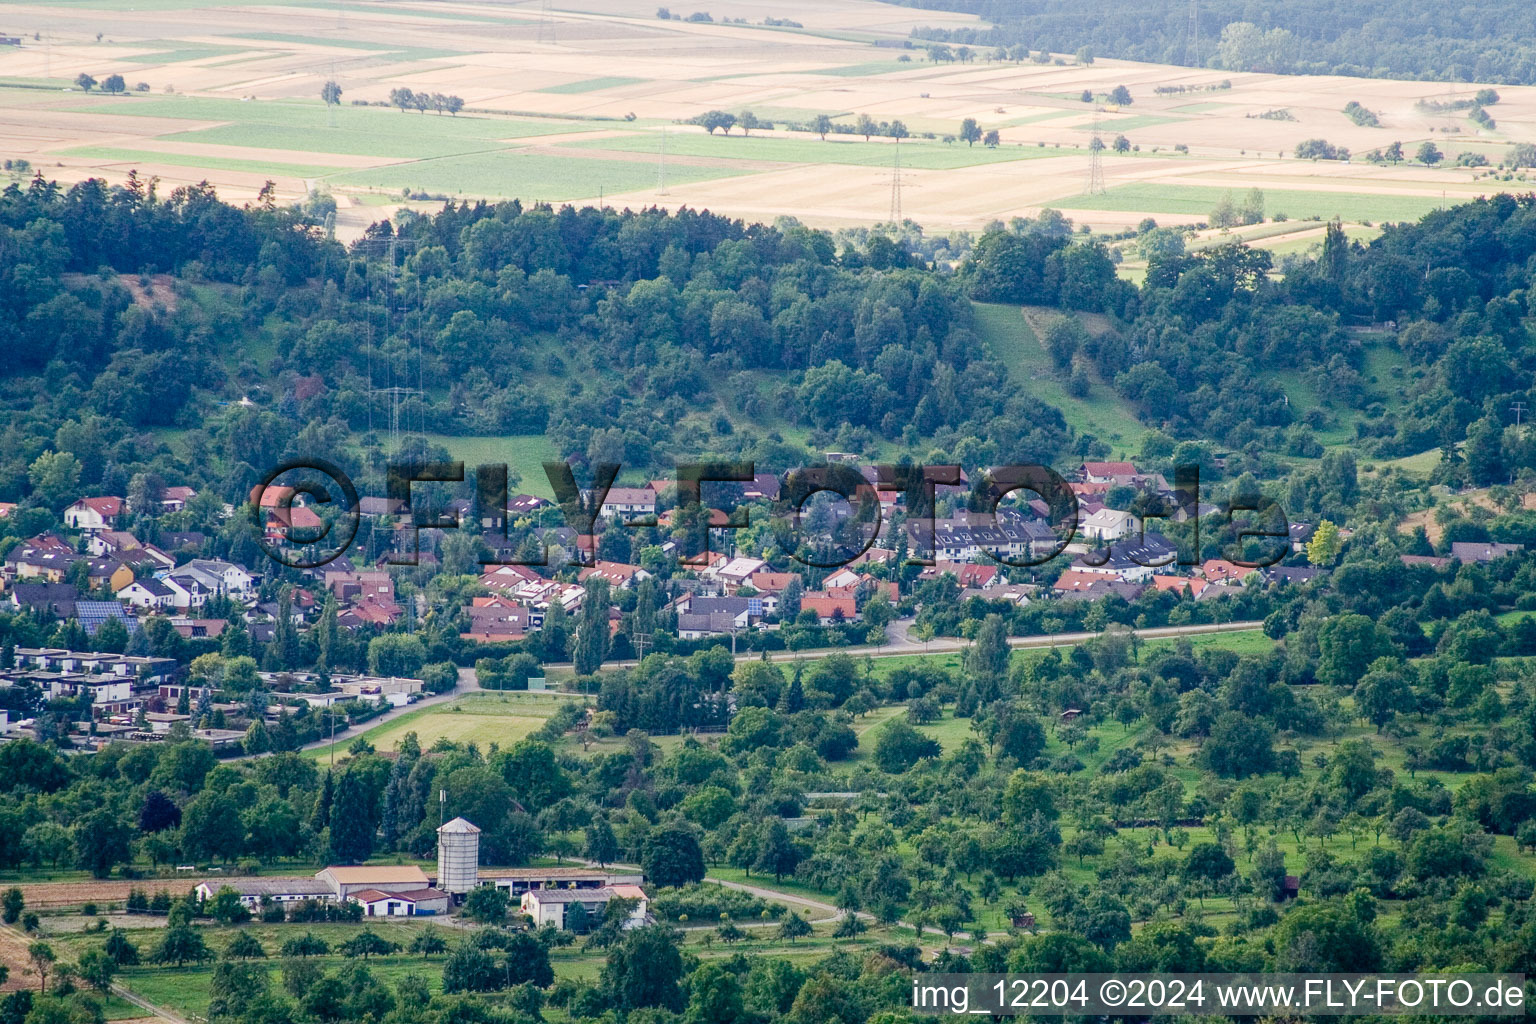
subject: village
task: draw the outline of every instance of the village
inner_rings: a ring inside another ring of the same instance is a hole
[[[4,558],[1,600],[36,623],[38,646],[10,645],[0,656],[0,685],[36,687],[34,711],[0,711],[0,735],[38,737],[36,708],[46,702],[73,701],[90,712],[64,716],[89,749],[116,740],[153,743],[189,729],[223,755],[247,753],[252,722],[317,742],[341,720],[344,727],[456,685],[457,679],[425,681],[412,672],[306,671],[268,655],[251,678],[210,680],[188,672],[199,653],[249,654],[313,635],[329,607],[332,628],[366,641],[406,632],[433,614],[458,623],[458,665],[532,652],[538,662],[561,663],[537,643],[549,616],[576,617],[598,583],[609,601],[610,656],[636,658],[651,650],[688,651],[719,643],[734,652],[821,644],[909,648],[923,638],[909,630],[922,585],[948,578],[957,604],[977,598],[995,607],[1116,598],[1132,605],[1150,591],[1201,605],[1259,586],[1306,584],[1322,570],[1306,559],[1317,525],[1288,521],[1268,564],[1256,567],[1221,558],[1187,559],[1147,510],[1162,502],[1178,525],[1193,511],[1212,533],[1229,520],[1227,511],[1206,501],[1190,505],[1164,478],[1124,462],[1084,462],[1070,475],[1077,523],[1067,538],[1051,526],[1051,509],[1042,498],[1007,502],[993,513],[968,511],[969,480],[933,486],[933,516],[908,517],[908,494],[881,481],[874,466],[856,466],[863,481],[865,542],[843,565],[818,568],[779,555],[776,563],[743,552],[725,510],[709,509],[710,550],[689,558],[673,481],[610,488],[602,498],[591,537],[566,526],[560,507],[528,493],[511,497],[502,516],[482,516],[487,553],[451,607],[433,607],[438,592],[420,582],[444,571],[441,532],[413,529],[411,509],[398,500],[363,497],[358,507],[380,550],[371,561],[354,551],[311,569],[289,570],[247,544],[248,558],[237,562],[213,534],[168,528],[196,495],[187,487],[165,487],[157,509],[134,509],[122,496],[83,496],[63,510],[63,528],[15,542]],[[292,546],[321,520],[302,495],[269,486],[242,509],[223,505],[224,520],[253,512],[269,544]],[[1402,555],[1404,564],[1484,563],[1520,550],[1515,544],[1455,542],[1446,556]],[[780,497],[780,477],[761,472],[729,496],[758,520],[766,519]],[[611,537],[647,533],[657,544],[624,543],[630,560],[611,558]],[[648,629],[636,626],[636,591],[644,585],[652,594]],[[480,684],[540,689],[554,684],[532,669],[517,681]],[[846,526],[861,510],[839,501],[822,520]],[[462,522],[473,521],[475,503],[453,498],[448,510]],[[513,564],[530,543],[545,553],[543,565]],[[1327,524],[1336,545],[1350,534]],[[788,626],[824,629],[791,636]]]

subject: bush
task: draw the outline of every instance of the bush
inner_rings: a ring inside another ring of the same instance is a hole
[[[777,920],[786,912],[782,904],[772,903],[746,892],[710,884],[690,884],[679,889],[660,892],[651,900],[650,908],[658,920],[677,923],[685,914],[689,920],[718,920],[723,917],[738,920],[761,919],[765,911],[770,919]]]

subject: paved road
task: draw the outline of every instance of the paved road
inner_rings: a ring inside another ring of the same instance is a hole
[[[799,652],[781,652],[768,655],[769,662],[784,663],[823,657],[831,653],[845,653],[856,656],[885,657],[948,653],[965,650],[971,642],[960,638],[936,638],[926,644],[909,636],[914,619],[905,618],[893,621],[890,631],[894,638],[883,647],[864,645]],[[338,750],[343,750],[354,737],[409,712],[443,704],[469,693],[479,691],[473,668],[459,668],[459,683],[451,690],[387,712],[366,722],[337,731],[333,740]],[[1259,629],[1263,623],[1257,619],[1223,623],[1184,625],[1131,630],[1133,634],[1144,640]],[[1009,638],[1010,646],[1017,649],[1029,649],[1073,646],[1101,636],[1101,632],[1085,631]],[[305,750],[325,749],[332,743],[332,737],[327,736],[301,748]],[[762,652],[747,652],[734,655],[737,662],[760,660]],[[603,669],[635,667],[635,660],[606,662]],[[549,667],[569,669],[571,663],[551,663]]]
[[[799,652],[779,652],[768,655],[769,662],[781,663],[820,658],[836,652],[877,658],[921,654],[950,653],[967,649],[972,641],[960,638],[937,638],[926,644],[907,635],[914,620],[908,618],[893,621],[890,630],[894,638],[882,647],[867,645],[817,649]],[[1143,640],[1148,640],[1260,629],[1263,624],[1261,620],[1242,620],[1224,623],[1198,624],[1149,628],[1129,631]],[[1074,646],[1101,636],[1101,631],[1009,637],[1009,645],[1016,649],[1027,649]],[[735,654],[735,662],[760,661],[761,651]],[[605,662],[603,669],[635,667],[635,660]],[[570,663],[551,663],[550,668],[571,668]]]

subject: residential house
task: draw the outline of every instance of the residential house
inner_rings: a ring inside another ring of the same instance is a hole
[[[217,591],[212,581],[204,573],[179,570],[159,577],[160,582],[173,591],[173,607],[179,610],[187,610],[199,608],[211,597],[216,595]]]
[[[75,605],[75,616],[88,636],[95,636],[100,627],[108,620],[116,620],[131,634],[137,632],[139,624],[137,620],[129,614],[121,601],[98,601],[76,600]]]
[[[172,617],[171,626],[185,639],[204,638],[218,638],[229,625],[228,620],[223,618],[213,619],[201,619],[186,617]]]
[[[132,607],[152,611],[157,611],[177,608],[177,592],[162,580],[151,578],[137,580],[120,590],[116,591],[116,598]]]
[[[599,510],[600,517],[627,520],[647,516],[654,516],[656,512],[656,492],[648,486],[642,488],[612,487],[605,496]]]
[[[1153,575],[1150,582],[1155,589],[1161,592],[1167,592],[1182,596],[1186,595],[1197,598],[1210,584],[1206,580],[1194,577],[1186,577],[1167,575]]]
[[[698,639],[708,636],[721,635],[745,630],[763,614],[761,599],[740,597],[696,597],[689,594],[678,603],[678,632],[681,639]]]
[[[1406,566],[1426,566],[1438,570],[1443,570],[1455,564],[1453,558],[1437,556],[1401,555],[1399,560]]]
[[[467,627],[460,635],[462,639],[485,643],[506,643],[519,641],[529,632],[536,628],[530,610],[517,600],[500,595],[473,597],[472,604],[464,609]],[[542,615],[537,625],[542,626]]]
[[[970,563],[984,556],[999,560],[1020,561],[1039,558],[1057,548],[1060,542],[1047,523],[1034,519],[1027,519],[1014,511],[1004,509],[994,514],[959,512],[951,519],[908,519],[905,524],[908,548],[914,559],[928,554],[931,534],[932,556],[936,562]]]
[[[86,559],[86,583],[91,589],[106,588],[113,592],[130,584],[135,578],[135,572],[130,566],[116,559],[92,559]]]
[[[767,563],[760,559],[745,557],[737,557],[711,567],[707,573],[726,587],[733,589],[748,586],[753,575],[765,569]]]
[[[814,611],[821,619],[831,621],[857,621],[860,617],[855,598],[850,595],[838,595],[822,591],[808,591],[802,596],[801,605],[802,613],[806,610]]]
[[[1520,544],[1483,542],[1452,542],[1450,556],[1461,564],[1474,563],[1487,563],[1523,550],[1524,546]]]
[[[1171,565],[1176,561],[1177,548],[1162,535],[1148,533],[1138,540],[1125,540],[1078,556],[1071,565],[1074,570],[1111,576],[1126,581],[1143,582],[1149,579],[1156,569]]]
[[[98,557],[116,556],[121,553],[142,547],[138,538],[126,531],[110,530],[103,530],[88,537],[86,544],[86,550],[90,555]]]
[[[1301,585],[1309,582],[1321,574],[1322,570],[1315,566],[1284,566],[1277,565],[1268,567],[1262,571],[1263,576],[1271,583]]]
[[[1122,479],[1139,476],[1139,470],[1131,462],[1085,462],[1079,468],[1079,475],[1083,482],[1094,484],[1113,484]]]
[[[598,560],[593,566],[581,570],[578,575],[579,582],[585,583],[594,578],[606,581],[612,589],[628,590],[652,575],[637,565]]]
[[[549,501],[536,496],[525,494],[520,494],[511,498],[508,503],[507,510],[510,519],[526,518],[541,509],[552,505]]]
[[[61,550],[54,548],[36,548],[23,544],[13,549],[6,562],[6,574],[14,580],[40,579],[56,583],[63,582],[72,566],[83,557],[67,547]]]
[[[18,582],[10,588],[8,599],[12,607],[18,610],[40,609],[63,619],[74,618],[79,589],[72,584],[54,583],[26,583]]]
[[[1240,585],[1245,576],[1254,570],[1249,567],[1240,566],[1223,559],[1211,559],[1201,564],[1200,571],[1205,579],[1214,584],[1221,585]]]
[[[1130,513],[1105,507],[1094,512],[1081,522],[1080,532],[1084,539],[1092,543],[1102,544],[1124,539],[1140,529],[1140,521]]]
[[[243,599],[249,597],[254,588],[256,578],[251,573],[239,566],[223,560],[201,559],[194,559],[181,570],[202,573],[217,580],[219,588],[216,592]]]
[[[92,533],[115,528],[119,517],[123,514],[125,504],[122,498],[106,496],[80,498],[64,511],[63,518],[68,527],[88,533]]]
[[[196,493],[192,487],[178,485],[164,488],[161,495],[160,505],[162,513],[171,513],[183,511]]]
[[[1317,530],[1316,526],[1308,523],[1288,523],[1288,535],[1291,547],[1294,552],[1302,552]]]
[[[776,501],[779,497],[781,486],[780,477],[771,473],[759,473],[754,475],[752,482],[743,484],[743,498],[749,501],[758,500]]]
[[[985,591],[1005,584],[1006,580],[997,565],[966,563],[941,562],[923,569],[918,576],[919,581],[934,580],[945,574],[953,575],[962,590],[973,589]]]
[[[1053,585],[1053,590],[1060,594],[1086,591],[1094,587],[1107,582],[1107,576],[1100,573],[1084,571],[1079,569],[1068,569],[1060,574]]]

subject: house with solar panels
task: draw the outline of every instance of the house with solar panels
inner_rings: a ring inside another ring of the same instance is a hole
[[[95,636],[98,630],[109,620],[115,620],[121,623],[130,635],[138,631],[138,621],[127,612],[122,601],[104,601],[76,600],[75,605],[76,617],[88,636]]]

